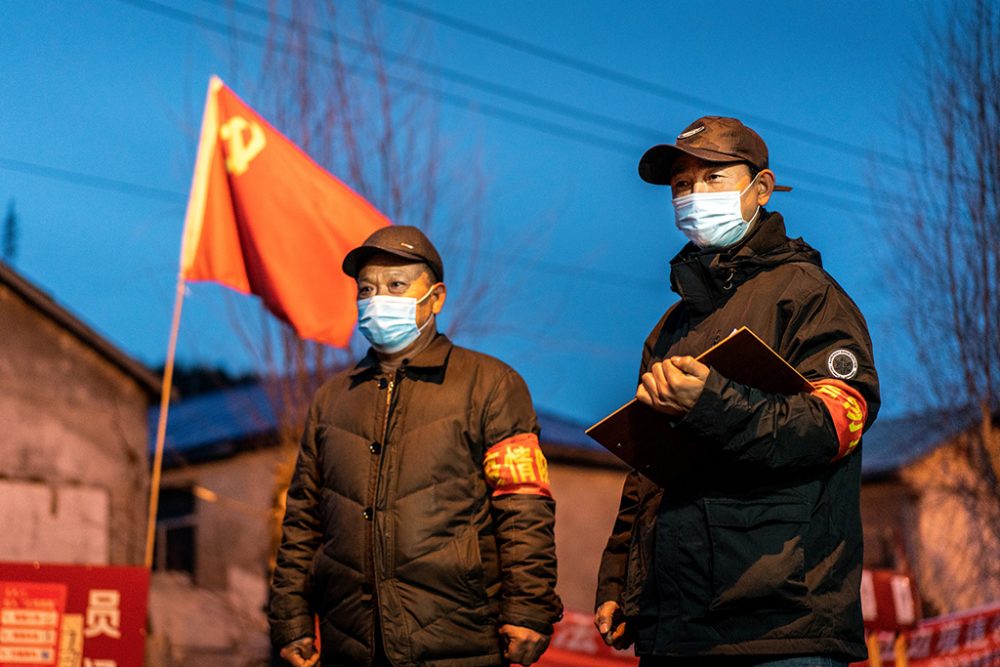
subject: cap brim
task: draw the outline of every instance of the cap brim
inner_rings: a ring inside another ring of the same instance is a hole
[[[417,263],[427,264],[427,260],[423,257],[418,255],[395,249],[387,249],[375,246],[360,246],[350,251],[345,257],[342,263],[342,269],[345,274],[352,278],[357,278],[360,270],[371,256],[377,254],[388,254],[403,258],[412,260]]]
[[[675,159],[681,154],[687,154],[709,162],[725,163],[730,162],[746,162],[742,158],[728,154],[704,149],[683,148],[672,144],[661,144],[648,149],[640,160],[638,169],[640,177],[647,182],[658,185],[670,185],[670,170]],[[772,189],[777,192],[792,192],[792,186],[776,185]]]
[[[658,185],[670,185],[670,170],[675,159],[682,154],[687,154],[705,161],[722,163],[729,162],[742,162],[743,158],[720,152],[696,148],[684,148],[671,144],[661,144],[648,149],[640,160],[638,168],[640,177],[647,182]]]

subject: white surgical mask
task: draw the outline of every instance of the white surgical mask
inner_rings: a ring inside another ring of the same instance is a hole
[[[677,228],[692,242],[700,248],[718,248],[736,243],[744,236],[749,228],[749,222],[742,218],[741,197],[756,181],[756,175],[749,185],[741,191],[693,193],[677,197],[672,200]]]
[[[387,354],[391,354],[401,351],[413,343],[433,320],[433,316],[428,318],[424,325],[418,327],[416,323],[416,312],[417,304],[425,300],[438,285],[434,284],[422,298],[382,295],[377,295],[357,301],[359,317],[358,327],[361,332],[377,351]]]

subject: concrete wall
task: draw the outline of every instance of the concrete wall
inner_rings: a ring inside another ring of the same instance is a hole
[[[133,379],[0,284],[0,478],[9,481],[35,482],[53,490],[83,488],[107,493],[107,547],[101,559],[89,549],[79,553],[51,548],[40,533],[18,533],[13,539],[8,532],[0,543],[0,560],[32,554],[33,560],[141,564],[144,551],[147,483],[147,397]],[[83,523],[65,522],[60,531],[86,530]],[[28,497],[36,491],[30,491],[18,501],[37,503]],[[72,544],[72,535],[64,535],[64,542]]]

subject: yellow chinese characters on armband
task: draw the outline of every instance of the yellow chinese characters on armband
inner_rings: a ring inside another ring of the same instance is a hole
[[[512,494],[531,494],[551,497],[550,485],[547,462],[539,444],[537,436],[532,433],[522,433],[505,439],[489,448],[484,457],[484,470],[487,482],[493,490],[492,495],[497,496]]]
[[[867,404],[861,394],[843,381],[831,379],[824,379],[813,383],[814,391],[811,393],[822,401],[830,414],[836,431],[839,446],[835,461],[851,453],[860,442],[867,415]]]

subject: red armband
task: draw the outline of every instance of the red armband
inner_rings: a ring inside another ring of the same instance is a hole
[[[838,439],[839,448],[833,462],[851,453],[860,442],[863,428],[867,417],[867,404],[861,394],[855,389],[840,380],[824,379],[813,383],[814,389],[811,393],[822,401],[831,415]]]
[[[492,497],[511,494],[533,494],[551,497],[547,462],[535,434],[525,433],[512,436],[494,445],[487,450],[483,464],[487,481],[493,490]]]

